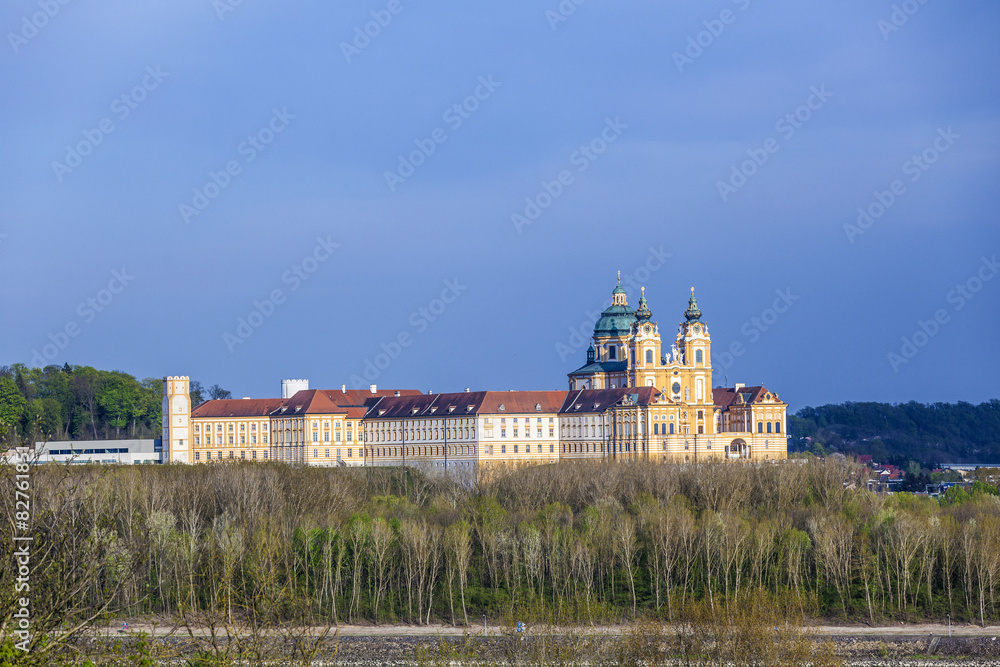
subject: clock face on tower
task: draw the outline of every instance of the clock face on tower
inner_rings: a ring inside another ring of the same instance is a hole
[[[652,331],[651,326],[647,324],[644,328],[645,333],[648,334]]]

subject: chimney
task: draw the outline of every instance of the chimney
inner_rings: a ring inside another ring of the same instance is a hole
[[[346,394],[346,384],[342,384],[341,390],[343,394]]]
[[[470,388],[468,387],[467,386],[464,390],[465,393],[470,393]]]
[[[739,391],[739,390],[744,388],[746,384],[742,383],[735,383],[734,386],[734,391]]]
[[[371,384],[369,389],[372,394],[376,394],[377,392],[377,385],[375,384]]]
[[[401,395],[399,390],[397,390],[394,392],[394,396],[396,397],[399,397]]]

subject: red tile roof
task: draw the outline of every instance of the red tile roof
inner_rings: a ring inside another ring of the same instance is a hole
[[[773,400],[779,403],[781,402],[777,394],[769,391],[763,386],[745,387],[738,388],[738,390],[734,387],[719,387],[713,388],[713,401],[715,405],[725,408],[733,404],[739,404],[738,398],[741,394],[746,404],[751,404],[757,402],[763,402],[765,394],[770,393]]]
[[[282,404],[284,400],[280,399],[222,399],[205,401],[194,409],[191,414],[192,418],[225,417],[262,417],[267,416]]]
[[[635,395],[638,404],[643,406],[652,404],[661,393],[658,389],[651,387],[622,387],[624,388],[581,390],[569,391],[560,412],[564,413],[601,412],[621,402],[626,395]]]

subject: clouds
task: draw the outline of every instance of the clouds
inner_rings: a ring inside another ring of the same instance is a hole
[[[32,39],[0,58],[6,93],[0,101],[0,138],[10,159],[0,162],[0,305],[21,324],[0,326],[1,363],[29,360],[30,352],[114,266],[141,259],[148,277],[120,307],[75,338],[68,360],[152,375],[183,373],[233,387],[241,395],[270,395],[279,376],[300,375],[336,387],[393,332],[450,276],[467,276],[468,292],[381,374],[380,383],[422,387],[561,387],[569,366],[551,350],[610,291],[615,271],[640,263],[647,247],[663,245],[674,259],[646,285],[651,307],[668,331],[681,314],[687,288],[695,283],[715,340],[723,348],[741,340],[740,325],[770,304],[775,288],[789,286],[804,299],[726,371],[730,380],[766,381],[795,404],[863,398],[889,400],[984,399],[996,392],[949,366],[946,354],[922,354],[893,374],[884,355],[981,254],[997,247],[998,106],[993,35],[1000,8],[984,1],[955,6],[927,0],[885,39],[879,21],[892,21],[893,3],[756,2],[721,0],[688,4],[577,2],[553,30],[547,11],[563,12],[557,4],[518,2],[482,9],[377,0],[360,4],[228,2],[221,18],[210,0],[64,5]],[[317,237],[331,234],[341,245],[336,266],[321,272],[231,356],[219,337]],[[627,120],[629,129],[545,209],[544,222],[519,235],[509,220],[610,117]],[[900,172],[900,165],[950,125],[963,137],[865,232],[863,243],[848,243],[843,230]],[[286,107],[295,112],[294,128],[266,147],[189,226],[178,216],[178,200],[209,185],[272,111]],[[442,123],[442,111],[466,99],[486,72],[503,85],[392,192],[384,173]],[[775,120],[798,108],[821,83],[836,93],[724,202],[716,184],[775,133]],[[110,114],[108,104],[141,84],[151,63],[170,73],[61,183],[51,165]],[[945,327],[927,346],[950,350],[958,339],[987,364],[1000,361],[984,326],[997,323],[996,296],[985,287],[968,323]],[[0,11],[0,29],[17,34],[39,5],[18,1]],[[821,350],[841,349],[853,340],[845,360],[814,367],[801,362]],[[679,72],[672,54],[686,53],[689,36],[702,51]],[[346,306],[364,326],[342,327],[336,314]],[[362,49],[353,41],[371,20],[379,25]],[[143,322],[142,346],[133,346],[127,322]],[[170,327],[161,324],[164,304],[173,308]],[[359,50],[346,59],[341,42]]]

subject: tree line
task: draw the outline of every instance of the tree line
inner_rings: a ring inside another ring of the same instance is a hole
[[[1000,491],[988,484],[938,500],[909,494],[877,495],[864,489],[865,470],[845,460],[773,464],[565,463],[517,469],[497,469],[463,480],[424,475],[419,470],[291,467],[277,463],[188,466],[35,466],[31,473],[36,558],[31,563],[32,600],[38,620],[48,618],[52,628],[70,629],[110,617],[158,616],[208,626],[368,623],[476,624],[483,615],[565,623],[593,623],[647,618],[678,621],[692,602],[720,609],[748,595],[770,597],[806,616],[866,621],[945,619],[986,624],[1000,619]],[[8,519],[0,527],[5,554],[13,552],[13,472],[1,500]],[[0,612],[8,619],[14,608],[13,588],[0,588]],[[13,581],[14,560],[0,561],[0,580]]]
[[[872,402],[847,402],[842,404],[803,408],[788,419],[789,445],[792,450],[809,451],[822,456],[834,452],[872,455],[877,462],[895,464],[905,468],[910,460],[926,464],[951,462],[996,463],[1000,460],[1000,400],[995,399],[976,405],[966,402],[923,404],[913,401],[901,405]]]
[[[53,365],[42,368],[30,368],[20,363],[9,366],[0,366],[0,447],[10,446],[16,436],[22,439],[33,435],[44,440],[87,440],[133,438],[159,438],[161,434],[162,380],[157,378],[138,379],[124,372],[98,370],[88,366]],[[231,393],[216,384],[205,390],[199,382],[193,381],[191,385],[192,407],[209,398],[231,398]]]

